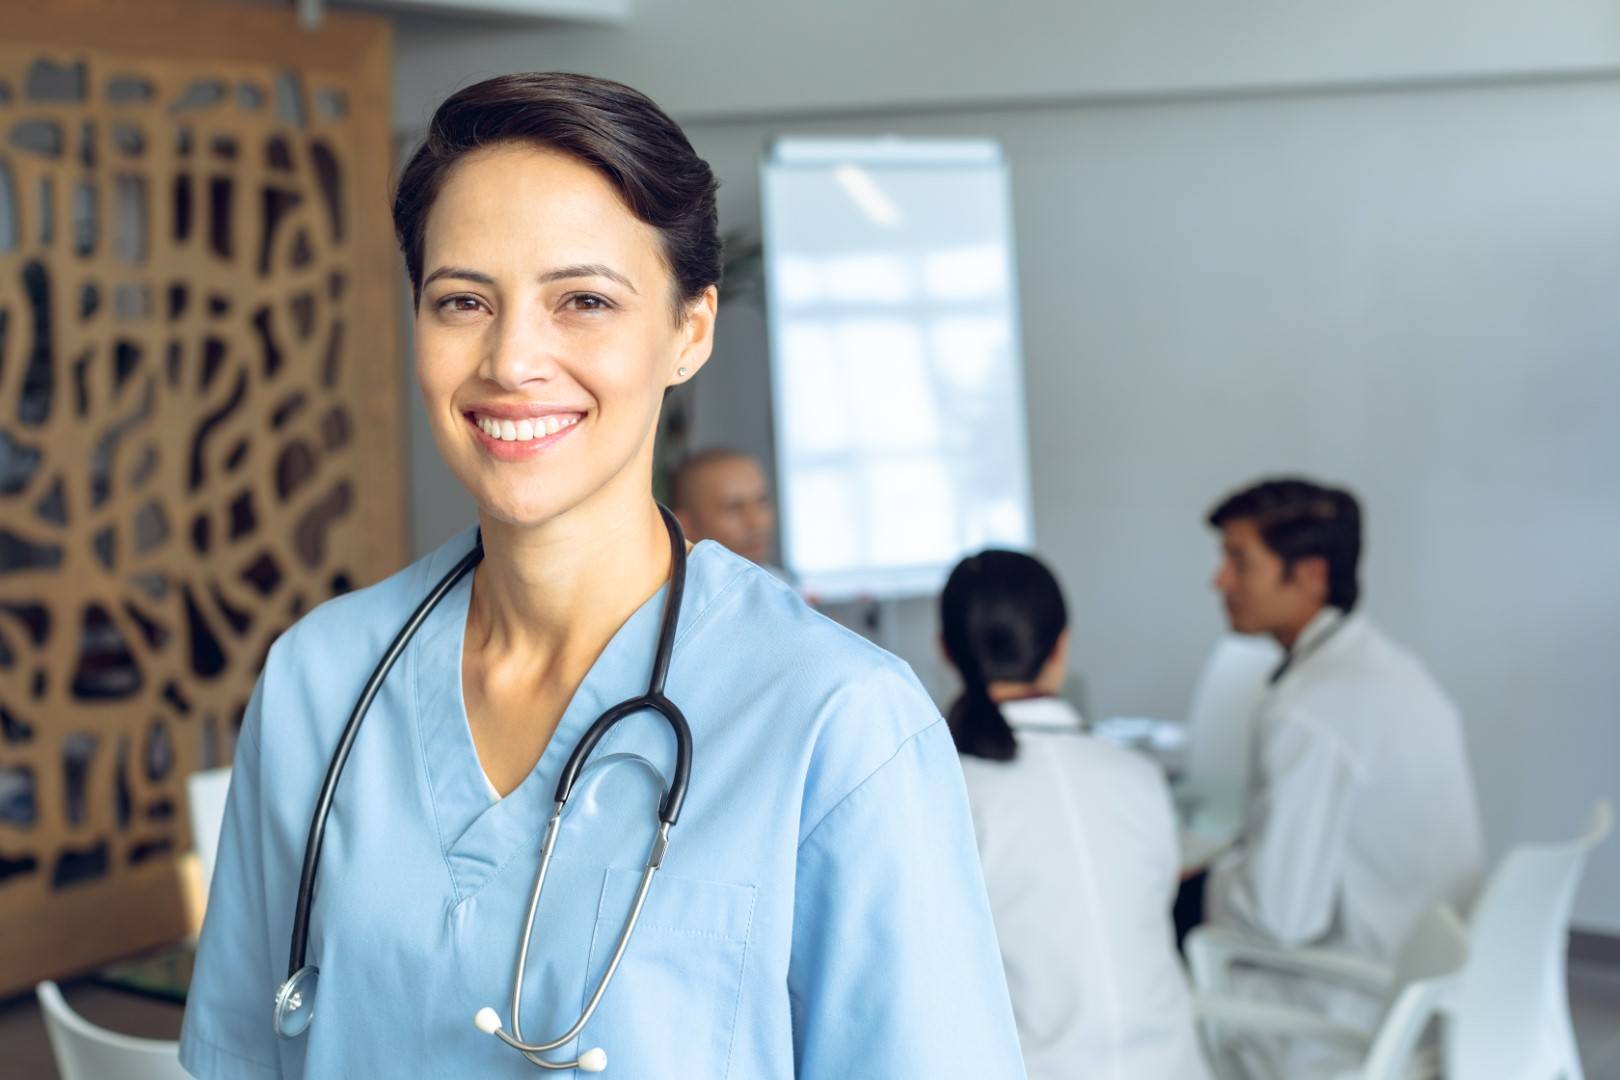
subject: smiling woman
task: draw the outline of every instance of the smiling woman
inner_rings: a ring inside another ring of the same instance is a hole
[[[182,1044],[182,1060],[198,1077],[375,1075],[380,1068],[417,1075],[527,1076],[537,1067],[637,1077],[1022,1077],[1023,1072],[952,741],[933,706],[904,664],[818,616],[767,573],[709,541],[689,549],[651,496],[653,442],[665,389],[696,374],[711,352],[719,270],[713,176],[674,123],[636,90],[596,78],[536,73],[471,86],[444,103],[400,181],[394,218],[414,291],[418,377],[438,449],[478,504],[478,525],[387,581],[316,609],[276,643],[246,715]],[[267,1009],[287,940],[297,976],[277,994],[277,1028]],[[523,1045],[523,1025],[551,1041]]]

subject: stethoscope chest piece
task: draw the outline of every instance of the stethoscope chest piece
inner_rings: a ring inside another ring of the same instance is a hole
[[[319,980],[319,969],[313,965],[305,965],[281,984],[277,991],[274,1006],[274,1025],[276,1033],[283,1038],[293,1038],[302,1035],[311,1023],[314,1015],[315,998]]]

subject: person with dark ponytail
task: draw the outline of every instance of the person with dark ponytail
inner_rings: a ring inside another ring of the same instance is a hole
[[[962,762],[985,877],[1029,1079],[1046,1080],[1084,1076],[1128,1080],[1199,1080],[1209,1075],[1195,1036],[1186,981],[1175,951],[1170,913],[1180,873],[1177,837],[1167,784],[1150,760],[1087,735],[1078,712],[1061,697],[1069,641],[1067,609],[1058,581],[1038,559],[1016,552],[989,549],[962,561],[952,572],[941,595],[941,640],[946,657],[962,677],[963,689],[946,718]]]

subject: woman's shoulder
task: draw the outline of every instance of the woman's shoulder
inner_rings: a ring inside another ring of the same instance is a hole
[[[430,553],[373,584],[324,600],[282,633],[272,647],[266,665],[266,673],[328,662],[352,665],[360,658],[379,658],[410,615],[439,580],[472,548],[476,529],[470,526]]]
[[[705,544],[694,550],[694,566],[702,558],[701,590],[711,591],[701,612],[677,644],[676,663],[679,668],[682,647],[701,656],[706,680],[723,680],[728,700],[772,702],[772,723],[757,735],[779,741],[778,752],[793,753],[788,744],[810,754],[819,769],[856,776],[873,771],[911,739],[943,721],[933,701],[906,662],[811,608],[793,589],[769,572],[716,545]]]
[[[1011,761],[1001,762],[966,756],[961,760],[970,790],[990,795],[1016,799],[1025,798],[1057,781],[1076,790],[1084,799],[1133,805],[1171,803],[1169,787],[1162,770],[1142,753],[1109,742],[1094,735],[1077,730],[1071,733],[1018,731],[1018,752]]]
[[[1115,744],[1090,733],[1078,733],[1072,736],[1052,735],[1043,736],[1049,743],[1048,752],[1057,755],[1066,774],[1087,799],[1099,799],[1129,806],[1170,806],[1172,802],[1169,785],[1162,769],[1143,752]]]
[[[938,718],[931,701],[904,661],[811,607],[794,589],[771,572],[715,544],[707,542],[694,549],[694,562],[701,551],[704,578],[710,593],[697,625],[689,629],[692,643],[708,649],[726,649],[737,678],[760,681],[790,680],[805,700],[821,701],[853,695],[857,698],[887,694],[924,702],[934,718]]]

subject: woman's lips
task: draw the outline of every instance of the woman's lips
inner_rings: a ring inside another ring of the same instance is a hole
[[[499,461],[519,461],[528,459],[546,451],[568,437],[584,417],[583,413],[551,411],[526,415],[520,410],[487,410],[465,413],[466,420],[484,451]]]

